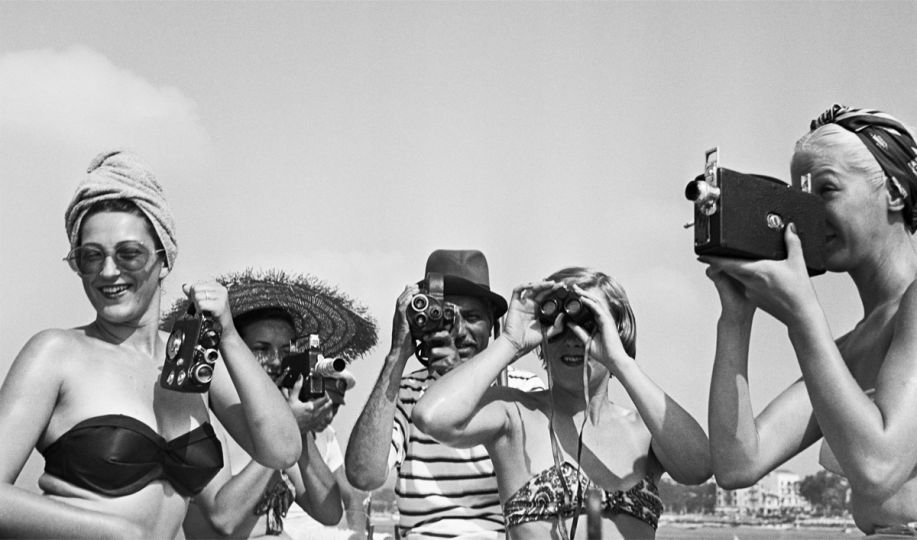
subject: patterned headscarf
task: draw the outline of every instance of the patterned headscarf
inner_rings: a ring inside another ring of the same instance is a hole
[[[146,216],[152,224],[156,234],[165,251],[167,266],[171,269],[178,254],[174,219],[161,187],[149,166],[133,154],[119,150],[114,150],[99,154],[92,161],[87,170],[87,176],[79,185],[65,213],[65,225],[72,249],[77,245],[82,220],[96,202],[107,200],[124,199],[133,202]]]
[[[814,130],[822,126],[833,123],[857,135],[876,160],[889,179],[899,187],[904,187],[905,206],[903,212],[906,224],[911,232],[917,231],[917,216],[914,211],[917,200],[917,145],[913,137],[901,123],[890,115],[877,110],[852,108],[836,104],[810,122],[810,130]]]

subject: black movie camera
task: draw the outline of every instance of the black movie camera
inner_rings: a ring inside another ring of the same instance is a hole
[[[684,195],[695,204],[693,227],[695,232],[694,250],[697,255],[712,255],[754,259],[784,260],[787,256],[783,232],[785,226],[792,222],[800,239],[809,276],[826,272],[824,262],[825,216],[824,205],[820,198],[810,192],[809,175],[802,178],[800,187],[793,187],[775,178],[753,174],[746,174],[719,167],[717,147],[707,151],[705,171],[686,186]]]
[[[165,358],[159,384],[164,388],[177,391],[202,393],[208,390],[212,379],[216,360],[219,356],[218,350],[222,332],[221,324],[206,312],[195,315],[195,306],[191,303],[186,314],[176,320],[167,341]]]
[[[545,326],[552,326],[561,314],[565,314],[565,320],[575,323],[591,333],[595,327],[595,318],[591,310],[583,304],[579,294],[566,286],[553,291],[539,303],[537,313],[538,321]]]
[[[408,321],[412,336],[415,341],[421,340],[425,335],[442,330],[452,330],[456,319],[457,311],[454,304],[444,301],[444,279],[442,274],[430,272],[421,284],[421,291],[412,297],[406,311]],[[425,365],[429,361],[430,353],[430,346],[426,343],[420,343],[416,351],[417,358]]]
[[[281,373],[286,373],[279,386],[291,389],[301,375],[305,377],[304,383],[299,395],[300,401],[306,401],[325,396],[325,384],[337,384],[338,379],[331,377],[336,373],[343,371],[348,363],[342,358],[325,358],[321,353],[320,339],[318,335],[312,333],[304,343],[297,342],[290,354],[284,357],[281,362]]]

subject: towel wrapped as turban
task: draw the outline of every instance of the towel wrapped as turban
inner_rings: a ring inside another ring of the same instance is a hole
[[[167,267],[172,268],[177,254],[177,247],[174,218],[164,196],[163,190],[148,165],[133,154],[118,149],[100,154],[92,160],[87,170],[88,175],[79,185],[65,213],[65,224],[71,247],[77,247],[81,223],[87,212],[93,205],[101,201],[121,199],[131,201],[144,213],[151,223],[159,240],[165,251]]]

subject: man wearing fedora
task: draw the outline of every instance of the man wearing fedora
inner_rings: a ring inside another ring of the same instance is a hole
[[[421,291],[419,284],[408,285],[397,300],[393,323],[392,344],[374,388],[351,433],[345,457],[345,469],[349,480],[357,489],[374,490],[383,485],[391,469],[397,470],[396,497],[400,517],[397,529],[400,537],[407,540],[423,538],[457,538],[496,539],[505,537],[505,529],[492,462],[483,446],[459,449],[440,444],[419,430],[411,420],[412,408],[428,386],[455,366],[485,349],[507,307],[505,299],[490,290],[488,264],[482,252],[475,250],[436,250],[427,259],[425,274],[436,273],[443,275],[444,300],[455,305],[457,313],[452,331],[440,331],[424,337],[430,352],[425,367],[404,376],[404,369],[415,348],[406,313],[412,297]],[[545,384],[534,374],[510,368],[504,383],[525,390],[543,389]]]

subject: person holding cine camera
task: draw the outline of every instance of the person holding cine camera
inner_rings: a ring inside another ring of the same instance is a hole
[[[71,329],[49,329],[36,334],[17,355],[0,391],[0,537],[171,538],[178,535],[190,498],[202,490],[223,465],[221,447],[211,426],[208,405],[233,436],[260,462],[277,469],[293,465],[302,450],[295,419],[235,330],[223,286],[208,282],[182,287],[199,312],[206,312],[221,325],[220,356],[207,394],[177,392],[160,386],[160,372],[166,356],[167,334],[158,330],[162,281],[174,267],[177,251],[174,221],[159,184],[149,167],[129,152],[111,151],[96,156],[66,210],[65,221],[71,250],[66,259],[78,276],[96,317],[89,324]],[[33,447],[45,457],[45,471],[39,480],[40,495],[13,485]]]
[[[492,463],[483,445],[473,445],[460,449],[441,445],[413,423],[411,411],[418,399],[446,373],[484,351],[501,315],[506,312],[506,300],[490,290],[489,269],[485,255],[477,250],[435,250],[427,259],[424,281],[407,286],[397,300],[393,321],[392,344],[372,392],[351,434],[345,457],[347,476],[357,489],[372,490],[382,486],[391,470],[397,470],[396,503],[399,511],[398,536],[406,540],[432,537],[490,539],[502,538],[505,530]],[[502,382],[521,391],[544,388],[539,378],[522,370],[510,369]],[[403,375],[407,362],[415,353],[424,365],[421,369]],[[498,378],[496,372],[488,383]]]
[[[917,256],[911,235],[917,227],[917,147],[913,133],[890,115],[877,111],[835,105],[810,123],[810,131],[797,142],[790,167],[794,184],[808,176],[812,191],[823,200],[825,211],[825,267],[830,271],[847,273],[855,283],[863,309],[862,319],[847,333],[835,339],[808,275],[795,227],[787,226],[784,234],[788,255],[785,260],[747,260],[709,256],[700,257],[718,293],[722,308],[717,328],[717,342],[710,397],[709,424],[714,472],[719,485],[731,489],[748,486],[823,437],[820,461],[827,469],[847,477],[851,488],[850,509],[858,528],[869,534],[892,530],[915,531],[903,525],[917,521],[917,387]],[[748,355],[753,316],[759,308],[784,323],[803,376],[772,400],[757,416],[749,402]]]
[[[624,289],[610,276],[592,269],[573,267],[556,272],[543,281],[514,288],[502,335],[487,350],[451,371],[431,386],[413,410],[415,424],[438,440],[455,447],[484,444],[494,462],[509,538],[587,538],[585,510],[588,493],[599,506],[589,539],[601,523],[601,538],[653,538],[663,508],[656,484],[664,471],[681,483],[699,484],[711,476],[708,438],[697,422],[640,369],[634,360],[636,329],[634,317]],[[537,347],[548,372],[549,389],[530,393],[489,385],[498,372]],[[612,402],[608,393],[611,375],[620,381],[636,405],[636,411]]]
[[[187,539],[224,537],[243,538],[268,537],[293,538],[347,538],[352,533],[330,527],[341,521],[343,501],[347,514],[347,524],[359,537],[363,534],[366,520],[362,510],[362,501],[347,482],[343,469],[343,456],[331,422],[344,400],[345,392],[356,384],[354,377],[346,368],[348,359],[357,358],[377,342],[375,324],[362,308],[338,291],[309,276],[293,275],[279,270],[259,271],[247,270],[216,278],[227,288],[235,326],[263,369],[277,384],[295,417],[300,429],[303,451],[296,465],[285,470],[276,470],[257,463],[216,423],[215,430],[224,442],[226,468],[191,503],[183,528]],[[173,327],[187,308],[187,301],[178,301],[163,318],[163,327]]]

